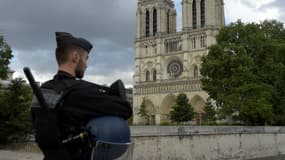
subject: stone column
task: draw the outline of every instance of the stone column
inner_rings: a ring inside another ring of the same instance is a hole
[[[161,12],[161,18],[160,16],[161,20],[161,26],[162,24],[161,28],[161,32],[163,33],[166,33],[167,29],[167,12],[166,14],[167,10],[164,8],[160,8]]]
[[[185,31],[190,30],[192,27],[192,6],[193,0],[183,0],[182,3],[182,30]]]
[[[171,25],[172,23],[171,28],[171,32],[174,33],[176,32],[176,17],[177,15],[175,9],[174,9],[171,16],[171,22],[172,20]]]
[[[182,51],[189,51],[190,47],[189,49],[188,40],[188,34],[183,34],[182,37],[182,43],[181,41],[182,45]]]
[[[224,26],[225,25],[225,21],[224,8],[224,4],[223,0],[221,0],[221,11],[222,13],[221,14],[222,18],[221,16],[222,24],[220,25]]]
[[[191,30],[193,27],[193,23],[192,25],[193,21],[192,22],[193,17],[192,12],[193,0],[189,0],[188,3],[189,1],[188,6],[188,10],[187,14],[188,18],[187,16],[188,20],[188,25]]]
[[[196,4],[197,18],[197,28],[201,28],[201,0],[196,0]]]
[[[157,10],[157,34],[161,34],[162,30],[162,27],[161,29],[162,25],[161,18],[162,10],[163,9],[159,8]]]
[[[149,26],[150,24],[149,29],[150,33],[148,34],[151,36],[153,36],[153,9],[152,7],[149,11],[150,16],[149,14],[150,17],[149,18],[149,23],[150,21]]]
[[[188,2],[187,4],[187,0],[183,0],[181,4],[182,4],[182,28],[183,32],[185,30],[187,30],[188,22],[188,18],[189,20],[188,13],[187,15],[189,8],[187,6]]]
[[[155,116],[155,123],[156,125],[160,125],[160,114],[158,112]]]
[[[140,69],[140,66],[141,62],[140,64],[141,50],[141,43],[137,42],[135,44],[135,68],[134,77],[133,75],[134,81],[135,83],[139,83],[140,81],[140,71],[141,73]]]
[[[141,31],[142,27],[142,22],[141,24],[142,20],[142,13],[140,9],[138,9],[136,14],[137,18],[137,38],[140,38],[142,35],[142,31],[141,33],[142,29]]]
[[[145,29],[146,25],[146,11],[144,11],[146,10],[142,11],[141,20],[142,18],[141,23],[141,31],[142,35],[141,33],[142,37],[144,37],[146,36],[145,30],[146,31]]]

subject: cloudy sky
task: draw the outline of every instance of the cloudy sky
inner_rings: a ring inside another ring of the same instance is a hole
[[[25,66],[29,66],[32,70],[37,80],[42,82],[50,79],[57,70],[56,62],[54,56],[54,50],[56,46],[54,31],[60,31],[70,32],[76,36],[83,37],[91,41],[95,47],[91,52],[85,79],[94,82],[101,84],[109,84],[119,78],[123,80],[127,86],[132,86],[132,79],[134,60],[134,43],[136,26],[136,8],[137,0],[41,0],[0,0],[0,34],[3,35],[12,48],[14,57],[9,67],[15,71],[14,78],[19,77],[24,77],[21,69]],[[225,16],[227,24],[240,19],[245,22],[258,22],[265,19],[276,19],[285,23],[285,0],[225,0]],[[178,17],[178,30],[181,28],[181,0],[175,0]]]

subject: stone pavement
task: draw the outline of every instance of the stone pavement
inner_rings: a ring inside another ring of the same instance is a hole
[[[15,151],[1,150],[0,151],[0,160],[42,160],[43,158],[43,157],[40,153],[30,152]],[[282,156],[278,158],[267,158],[251,159],[254,160],[285,160],[285,156]]]
[[[0,160],[42,160],[43,158],[43,156],[39,153],[26,152],[12,151],[4,150],[0,150]]]

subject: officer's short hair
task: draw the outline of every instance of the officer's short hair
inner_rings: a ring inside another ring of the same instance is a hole
[[[61,47],[56,48],[55,54],[56,58],[56,60],[59,66],[60,65],[66,63],[68,60],[68,58],[71,52],[76,51],[79,53],[83,53],[85,50],[80,47],[72,45],[69,46]]]

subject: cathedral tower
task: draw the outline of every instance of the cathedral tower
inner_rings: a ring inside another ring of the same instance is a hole
[[[201,57],[207,54],[207,47],[216,43],[215,37],[220,29],[224,24],[224,7],[223,0],[182,0],[182,32],[176,32],[176,12],[174,4],[172,0],[138,0],[137,11],[137,34],[135,42],[135,58],[133,103],[134,111],[134,123],[142,123],[157,124],[169,122],[171,108],[175,103],[176,96],[180,93],[185,93],[187,96],[197,115],[193,123],[199,124],[201,115],[207,99],[208,95],[201,87],[200,77]],[[137,115],[140,106],[144,99],[149,116],[147,120]]]
[[[224,5],[223,0],[182,0],[182,18],[183,16],[182,23],[182,30],[185,31],[189,31],[195,29],[210,27],[212,26],[219,27],[223,26],[225,22],[224,19]]]
[[[173,2],[170,0],[138,0],[137,17],[137,38],[149,37],[163,34],[167,34],[176,32],[176,13]]]

